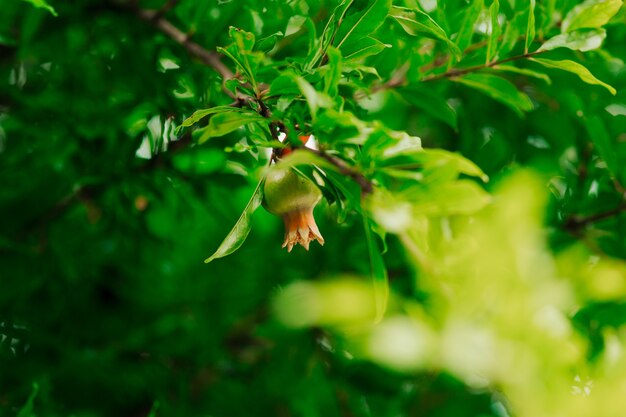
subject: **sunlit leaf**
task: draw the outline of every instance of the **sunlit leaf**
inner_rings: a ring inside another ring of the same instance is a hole
[[[339,83],[342,75],[342,57],[340,51],[333,47],[327,49],[328,63],[325,67],[324,80],[324,93],[328,94],[331,98],[337,95]]]
[[[453,79],[455,81],[484,93],[496,100],[508,106],[517,114],[522,118],[524,113],[532,110],[533,106],[532,102],[526,94],[519,91],[512,83],[505,79],[491,74],[478,74],[474,73]]]
[[[331,98],[325,93],[317,91],[308,81],[301,77],[296,77],[295,80],[302,94],[303,94],[307,101],[312,116],[314,119],[316,115],[319,108],[331,107],[333,103]]]
[[[246,239],[251,229],[251,218],[253,213],[261,204],[263,200],[263,190],[264,178],[258,184],[254,191],[252,196],[233,228],[222,242],[214,254],[208,258],[203,262],[208,263],[216,259],[227,256],[239,249]]]
[[[501,33],[501,27],[498,19],[499,11],[499,0],[493,0],[493,2],[489,9],[491,26],[491,30],[488,41],[487,50],[486,61],[490,63],[497,54],[499,42],[499,38]]]
[[[580,79],[586,83],[594,85],[599,85],[607,89],[611,94],[615,95],[616,91],[614,87],[597,79],[586,67],[576,62],[569,60],[564,60],[558,61],[539,58],[532,58],[531,60],[549,68],[558,69],[576,74]]]
[[[529,5],[528,20],[525,41],[525,52],[527,53],[531,44],[535,37],[535,10],[536,0],[529,0]]]
[[[256,70],[259,64],[260,56],[253,50],[255,42],[255,37],[253,34],[231,26],[229,32],[229,34],[234,43],[224,48],[218,47],[217,50],[232,60],[246,76],[247,80],[252,84],[254,90],[257,88],[256,75]]]
[[[462,54],[458,46],[451,41],[445,31],[426,13],[418,9],[411,9],[397,6],[393,6],[390,12],[390,16],[396,20],[408,34],[415,36],[424,35],[445,42],[448,48],[458,60]]]
[[[425,183],[431,183],[448,182],[456,180],[460,174],[480,178],[483,182],[487,182],[489,178],[475,163],[460,154],[441,149],[423,149],[406,155],[406,153],[379,162],[379,167],[392,168],[398,170],[402,169],[415,171],[419,169],[420,176],[407,175],[415,179],[419,178]]]
[[[388,44],[385,44],[378,40],[370,37],[365,37],[360,41],[358,46],[348,53],[344,58],[347,60],[359,60],[365,58],[369,56],[377,55],[384,50],[392,46]]]
[[[566,48],[574,50],[578,50],[584,52],[599,48],[606,37],[606,31],[603,29],[581,29],[560,34],[546,41],[537,51],[546,51],[558,48]]]
[[[219,113],[230,112],[239,110],[235,107],[229,106],[218,106],[212,108],[199,110],[195,111],[192,115],[183,121],[181,125],[177,128],[179,132],[182,128],[192,126],[207,116]]]
[[[22,0],[24,1],[31,4],[35,7],[44,9],[51,13],[54,17],[58,16],[57,12],[55,10],[52,6],[50,6],[46,0]]]
[[[210,120],[208,126],[200,130],[199,133],[198,143],[203,143],[209,139],[215,137],[219,137],[231,132],[249,123],[265,121],[266,119],[255,113],[251,112],[223,112],[213,116]]]
[[[348,56],[371,45],[368,40],[368,36],[379,28],[383,24],[391,6],[391,0],[374,0],[365,11],[348,17],[341,25],[338,30],[336,40],[336,47],[341,50],[344,56]]]
[[[606,24],[620,9],[623,3],[623,0],[586,0],[581,4],[574,7],[567,15],[563,21],[561,26],[562,32],[567,32],[582,28],[598,28]]]
[[[474,182],[469,180],[458,180],[460,181],[444,183],[438,185],[427,193],[414,193],[415,198],[413,202],[415,210],[420,213],[435,215],[470,214],[479,211],[491,202],[491,197],[487,192]]]
[[[310,70],[317,65],[320,60],[323,59],[327,49],[334,40],[344,18],[346,13],[355,0],[342,0],[337,5],[328,19],[318,43],[317,41],[314,49],[315,53],[310,55],[307,59],[306,68]]]

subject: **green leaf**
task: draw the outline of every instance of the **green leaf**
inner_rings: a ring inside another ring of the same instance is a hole
[[[331,183],[343,196],[341,203],[346,206],[346,209],[350,209],[360,214],[362,210],[361,205],[361,188],[353,181],[349,178],[332,170],[325,170],[324,173],[326,177]]]
[[[427,177],[432,172],[444,166],[450,166],[454,172],[451,179],[455,179],[461,174],[479,178],[484,182],[488,182],[489,178],[474,162],[457,153],[441,149],[425,149],[424,151],[416,155],[416,160],[418,160],[424,165],[424,176]]]
[[[452,80],[460,83],[475,89],[510,107],[513,111],[521,117],[523,117],[525,112],[533,110],[533,105],[530,99],[526,94],[521,92],[509,81],[501,77],[489,74],[469,74]]]
[[[416,36],[422,34],[445,42],[449,49],[458,60],[462,55],[458,46],[451,41],[445,31],[426,13],[418,9],[411,9],[397,6],[393,6],[390,12],[390,16],[396,20],[409,35]]]
[[[455,41],[460,51],[463,51],[471,44],[474,33],[474,28],[479,17],[484,7],[484,0],[474,0],[467,10],[464,10],[464,16],[462,24]]]
[[[535,71],[529,69],[516,67],[511,65],[497,65],[490,68],[497,71],[514,73],[543,80],[549,85],[550,85],[552,81],[547,74]]]
[[[301,77],[296,77],[295,80],[301,92],[304,96],[307,101],[311,114],[314,120],[319,108],[331,107],[333,103],[331,98],[327,95],[325,93],[319,92],[307,81]]]
[[[362,14],[356,14],[351,16],[343,22],[338,31],[337,36],[338,41],[336,47],[341,50],[343,55],[349,55],[363,48],[362,40],[378,29],[383,23],[390,10],[391,4],[391,0],[374,0],[368,8]]]
[[[370,219],[363,215],[365,234],[369,254],[371,275],[373,284],[376,309],[376,313],[375,322],[377,323],[381,321],[386,311],[389,297],[389,288],[387,271],[385,267],[380,248],[373,235],[372,229],[373,225]]]
[[[403,98],[413,105],[419,108],[431,116],[442,121],[450,126],[456,131],[458,127],[456,111],[451,107],[442,95],[434,91],[430,88],[421,88],[415,85],[399,90],[399,91]]]
[[[517,44],[527,28],[527,18],[525,14],[520,11],[513,16],[513,18],[508,20],[506,26],[502,39],[499,45],[499,52],[500,56],[504,56],[514,49]]]
[[[376,164],[382,164],[383,161],[395,158],[402,155],[414,155],[422,152],[421,138],[412,136],[405,132],[393,131],[388,129],[380,128],[370,133],[361,150],[361,162],[367,164],[372,160],[376,161]]]
[[[535,10],[536,0],[530,0],[529,3],[528,21],[525,40],[525,53],[528,53],[531,44],[535,37]]]
[[[391,47],[391,45],[383,43],[376,39],[369,37],[362,38],[357,48],[350,52],[343,58],[346,60],[359,60],[369,56],[377,55],[385,49]]]
[[[158,410],[160,405],[159,401],[157,401],[155,400],[149,413],[147,416],[148,417],[157,417]]]
[[[255,51],[270,52],[276,45],[279,39],[282,39],[284,36],[282,32],[279,31],[275,33],[263,38],[255,42],[254,49]]]
[[[253,50],[255,43],[255,36],[251,33],[232,26],[229,26],[229,35],[232,40],[234,40],[235,44],[239,52],[250,52]]]
[[[486,58],[487,63],[490,63],[497,54],[498,47],[499,43],[499,39],[501,32],[501,27],[498,20],[499,10],[499,0],[494,0],[489,10],[490,11],[491,31],[489,37]]]
[[[22,0],[24,1],[31,4],[35,7],[44,9],[51,13],[54,17],[58,16],[57,12],[55,10],[52,6],[50,6],[46,0]]]
[[[607,89],[611,94],[616,95],[616,90],[612,86],[597,79],[587,68],[580,64],[573,61],[567,60],[556,61],[552,60],[535,58],[531,58],[531,60],[549,68],[553,68],[558,69],[576,74],[580,79],[586,83],[594,85],[599,85]]]
[[[33,383],[32,391],[23,407],[22,407],[16,417],[35,417],[35,414],[33,412],[35,398],[36,398],[39,390],[39,386],[37,383]]]
[[[226,112],[237,111],[238,109],[234,107],[230,106],[218,106],[212,108],[199,110],[195,111],[191,116],[184,120],[182,124],[177,128],[177,134],[185,127],[189,127],[197,123],[204,118],[210,115],[220,113]]]
[[[322,33],[321,38],[315,51],[315,54],[308,59],[308,63],[305,68],[305,70],[310,70],[316,66],[320,59],[322,59],[325,54],[327,49],[332,43],[348,9],[353,4],[354,0],[342,0],[335,8],[328,20],[326,25]]]
[[[482,188],[473,181],[469,180],[460,180],[453,182],[444,182],[424,192],[416,193],[410,193],[416,197],[413,199],[415,211],[428,215],[435,215],[439,216],[463,214],[471,214],[480,210],[491,202],[491,196]]]
[[[230,36],[234,43],[225,48],[218,47],[217,50],[232,60],[246,76],[247,80],[252,84],[254,90],[257,91],[257,83],[255,77],[256,70],[259,64],[260,58],[259,53],[254,53],[253,50],[255,42],[255,38],[253,34],[231,26],[229,32]]]
[[[574,7],[567,15],[563,21],[561,28],[563,33],[582,28],[598,28],[606,24],[621,8],[623,0],[586,0],[581,4]]]
[[[270,96],[297,95],[301,92],[292,74],[284,74],[279,76],[273,80],[270,86]]]
[[[335,97],[338,92],[338,87],[342,74],[342,57],[340,51],[333,47],[329,47],[327,51],[328,62],[324,69],[324,93],[328,94],[331,97]]]
[[[246,239],[251,229],[251,217],[254,212],[261,204],[263,200],[263,191],[264,177],[256,187],[252,196],[238,220],[233,228],[222,242],[214,254],[208,258],[203,262],[208,263],[216,259],[230,255],[242,246]]]
[[[233,112],[219,113],[211,118],[208,126],[200,130],[200,136],[198,140],[200,144],[213,137],[219,137],[231,132],[249,123],[258,122],[268,120],[255,113],[249,112],[242,112]]]
[[[556,4],[557,0],[546,0],[540,2],[539,13],[539,20],[541,24],[540,30],[544,33],[548,33],[551,28],[553,28],[557,21],[560,17],[556,11]]]
[[[544,43],[537,51],[546,51],[561,48],[566,48],[574,50],[578,50],[584,52],[599,48],[606,37],[606,31],[601,28],[599,29],[581,29],[561,34],[551,38]]]
[[[621,171],[619,162],[616,150],[616,144],[612,142],[608,131],[603,121],[600,117],[594,115],[586,119],[584,123],[590,138],[595,148],[600,156],[606,164],[608,169],[614,176],[619,175]]]

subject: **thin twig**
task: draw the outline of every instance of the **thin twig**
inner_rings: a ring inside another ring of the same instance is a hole
[[[585,227],[593,223],[617,216],[622,213],[626,211],[626,203],[623,203],[618,206],[610,210],[603,212],[598,213],[584,217],[578,216],[571,216],[565,221],[564,226],[567,230],[571,231],[580,229]]]
[[[188,35],[184,33],[166,19],[160,15],[160,11],[141,9],[139,8],[134,11],[140,18],[152,24],[158,29],[186,49],[192,55],[198,58],[205,64],[213,68],[226,80],[233,78],[234,74],[225,64],[221,62],[221,55],[214,51],[210,51],[204,48],[200,45],[190,40]]]
[[[158,10],[153,18],[154,19],[163,17],[166,13],[173,9],[179,2],[179,0],[169,0]]]
[[[530,58],[543,53],[547,51],[534,51],[536,52],[531,52],[487,63],[470,67],[457,69],[452,69],[448,71],[441,74],[434,75],[426,77],[421,80],[423,82],[427,82],[439,80],[446,78],[452,78],[461,76],[484,69],[493,67],[502,64],[509,62]]]
[[[216,52],[207,50],[198,44],[190,40],[187,35],[182,32],[166,19],[164,19],[159,11],[141,9],[138,8],[134,10],[140,18],[151,23],[161,31],[188,50],[188,52],[202,60],[207,65],[215,69],[225,80],[233,78],[234,74],[230,69],[221,62],[221,55]],[[368,179],[341,159],[319,150],[304,148],[318,155],[335,166],[341,174],[348,176],[357,182],[364,195],[373,192],[373,185]],[[228,91],[238,105],[249,101],[245,99],[255,100],[259,106],[259,114],[265,118],[271,119],[271,112],[260,96],[254,97],[239,97],[232,95],[232,92]],[[269,127],[273,139],[278,140],[278,135],[280,128],[280,123],[272,120]],[[403,81],[394,80],[394,83]]]

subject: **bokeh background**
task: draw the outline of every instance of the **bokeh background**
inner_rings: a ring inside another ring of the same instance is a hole
[[[193,147],[188,133],[178,137],[173,130],[195,110],[231,102],[222,94],[219,76],[126,6],[104,1],[51,2],[59,16],[21,0],[2,0],[0,22],[0,416],[249,416],[506,416],[507,399],[496,388],[477,388],[453,373],[428,369],[404,372],[350,354],[338,347],[342,338],[316,326],[294,329],[278,320],[271,307],[275,295],[293,283],[339,276],[368,277],[369,260],[360,217],[352,214],[340,223],[326,203],[315,212],[327,245],[288,253],[282,249],[283,222],[262,210],[255,212],[251,233],[242,248],[230,257],[203,264],[234,224],[253,191],[261,161],[240,143],[242,131]],[[368,118],[421,137],[425,148],[439,147],[462,153],[493,178],[487,189],[519,166],[537,170],[547,204],[541,231],[555,254],[579,244],[583,261],[596,257],[626,258],[626,219],[620,210],[581,227],[575,220],[623,206],[623,170],[614,178],[594,147],[589,135],[606,134],[619,167],[626,161],[626,18],[623,10],[609,27],[604,49],[585,54],[569,51],[555,53],[582,61],[597,76],[620,91],[614,98],[601,88],[581,83],[573,74],[550,72],[553,83],[547,86],[521,77],[516,81],[532,98],[536,108],[523,118],[488,97],[446,80],[429,84],[422,97],[431,94],[448,98],[458,114],[458,131],[392,92],[378,94],[369,106]],[[334,1],[302,1],[182,1],[166,13],[168,19],[209,51],[229,43],[228,26],[237,26],[261,36],[300,30],[292,16],[325,16]],[[590,359],[604,350],[606,329],[619,329],[626,320],[626,303],[619,291],[582,306],[570,319],[590,347]],[[399,239],[390,235],[385,259],[393,293],[419,302],[425,298],[419,272]],[[371,61],[386,80],[401,59],[390,52]],[[302,43],[295,36],[284,41],[277,57],[297,55]],[[588,129],[587,119],[601,120],[603,132]],[[162,3],[148,0],[139,6],[158,9]],[[394,45],[396,34],[391,29],[384,40]],[[561,2],[564,10],[578,2]]]

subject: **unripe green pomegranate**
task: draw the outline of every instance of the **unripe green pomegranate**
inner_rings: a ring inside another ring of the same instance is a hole
[[[310,180],[300,175],[291,167],[284,168],[276,167],[269,172],[264,185],[264,198],[263,205],[270,213],[282,217],[285,225],[285,239],[282,247],[287,247],[289,253],[296,244],[300,244],[308,250],[311,241],[316,240],[323,246],[324,240],[315,222],[313,214],[313,209],[321,199],[322,194],[319,188]]]

